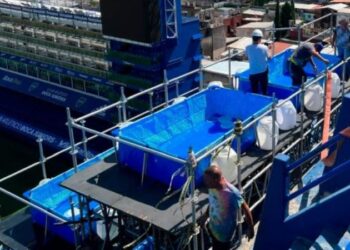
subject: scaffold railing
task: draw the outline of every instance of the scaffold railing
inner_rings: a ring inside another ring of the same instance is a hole
[[[155,90],[162,89],[170,83],[179,83],[179,80],[193,74],[201,74],[201,85],[193,91],[203,90],[202,70],[227,59],[230,61],[233,56],[229,52],[229,56],[205,67],[201,65],[200,69],[189,72],[181,76],[171,79],[164,83],[158,85],[129,97],[125,97],[122,87],[121,100],[108,106],[81,117],[75,118],[71,117],[69,110],[67,111],[68,127],[70,135],[71,146],[56,153],[48,157],[44,157],[41,149],[40,161],[32,164],[18,171],[0,179],[0,184],[36,167],[43,166],[43,161],[51,160],[62,154],[70,152],[72,154],[74,168],[77,164],[76,157],[76,147],[82,146],[86,151],[87,147],[87,143],[99,137],[110,140],[114,146],[118,143],[123,143],[137,147],[143,151],[162,156],[162,157],[186,164],[186,162],[182,159],[161,153],[161,152],[128,142],[118,137],[111,136],[109,132],[126,122],[134,120],[141,116],[131,117],[127,117],[127,103],[143,95],[151,96]],[[249,204],[253,210],[259,206],[263,202],[268,181],[268,173],[273,163],[270,163],[265,166],[253,177],[244,183],[237,183],[241,188],[241,192],[245,194],[247,201],[250,202],[253,196],[254,190],[258,195],[258,199]],[[243,131],[253,126],[264,116],[268,114],[274,114],[276,108],[280,107],[286,102],[296,97],[301,97],[301,106],[304,107],[304,99],[302,98],[306,90],[311,86],[317,84],[326,78],[327,72],[321,72],[319,75],[303,84],[300,89],[281,103],[273,105],[270,109],[252,120],[244,126]],[[119,122],[114,126],[103,131],[99,131],[86,127],[83,123],[88,119],[94,116],[111,109],[117,109],[119,116]],[[313,129],[318,126],[322,126],[323,120],[321,117],[311,128],[303,128],[304,125],[301,121],[299,129],[302,135],[298,139],[280,151],[284,153],[292,152],[298,145],[303,149],[303,144],[305,144],[305,138],[313,133]],[[238,135],[233,134],[210,150],[198,156],[196,160],[198,161],[222,148]],[[345,87],[345,70],[346,64],[350,62],[350,56],[328,70],[333,71],[341,67],[343,68],[342,83],[342,89],[340,99],[343,97],[347,90]],[[31,203],[3,188],[0,188],[0,192],[28,205],[36,208],[35,204]],[[156,108],[160,108],[168,105],[170,101],[166,94],[164,103],[154,108],[150,97],[150,109],[141,115],[143,116],[152,113]],[[73,131],[75,128],[85,134],[83,141],[75,142]],[[335,115],[342,103],[336,103],[331,112]],[[272,155],[276,155],[276,142],[274,138],[273,145]],[[322,142],[318,141],[309,146],[317,146]],[[263,179],[263,188],[258,186]],[[298,155],[300,156],[304,152],[299,150]],[[42,211],[48,215],[51,216],[50,212]],[[86,138],[86,134],[92,135]],[[300,116],[303,117],[303,112]]]

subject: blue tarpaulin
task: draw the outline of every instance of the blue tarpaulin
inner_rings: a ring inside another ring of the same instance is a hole
[[[186,160],[189,148],[191,147],[197,157],[209,150],[225,138],[233,133],[233,122],[239,119],[246,123],[255,116],[267,109],[272,104],[272,98],[238,91],[220,88],[203,91],[182,102],[169,107],[118,130],[113,133],[119,136],[123,139],[148,148],[156,150],[171,156]],[[170,182],[171,175],[178,169],[182,167],[180,164],[155,155],[149,154],[147,164],[147,175],[166,184]],[[142,168],[144,153],[140,150],[122,143],[119,147],[119,159],[121,163],[139,172],[142,172]],[[255,141],[254,127],[244,133],[242,140],[242,145],[243,151]],[[198,163],[196,171],[196,184],[201,182],[203,172],[209,163],[210,157],[209,157]],[[175,187],[179,187],[185,182],[185,175],[175,177],[174,184]]]
[[[67,221],[79,220],[80,216],[79,203],[77,194],[60,186],[62,182],[70,177],[75,173],[73,168],[49,180],[45,183],[32,189],[27,191],[23,194],[26,199],[38,206],[46,210]],[[35,223],[44,227],[47,226],[48,230],[64,239],[71,244],[75,244],[74,233],[70,225],[57,225],[56,219],[47,216],[42,212],[33,208],[32,211],[32,218]],[[89,160],[78,166],[79,171],[83,170],[104,159],[114,153],[114,149],[110,149]],[[99,204],[93,201],[89,203],[91,210],[98,210]],[[70,198],[74,205],[75,218],[72,217]],[[85,226],[86,234],[88,233],[87,228]],[[85,209],[84,214],[88,213]]]
[[[293,49],[288,49],[283,52],[275,56],[268,62],[269,72],[268,78],[269,76],[268,94],[272,96],[273,93],[275,93],[277,99],[285,99],[298,90],[300,87],[292,85],[292,80],[288,72],[287,65],[287,61],[293,52]],[[340,62],[340,59],[334,55],[322,54],[322,56],[330,61],[330,65],[326,65],[318,59],[314,57],[313,59],[317,66],[318,71],[322,72],[326,70],[326,67],[330,68]],[[251,87],[249,79],[250,72],[249,69],[238,75],[239,79],[239,89],[243,91],[251,92]],[[304,68],[306,75],[311,78],[316,76],[310,63],[308,63]],[[299,103],[299,98],[294,98],[293,102],[295,106],[299,106],[298,101]],[[339,70],[335,71],[339,74],[341,73],[339,68]]]

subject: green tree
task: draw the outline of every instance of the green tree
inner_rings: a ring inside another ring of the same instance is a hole
[[[291,0],[291,10],[292,20],[294,21],[294,25],[296,20],[295,5],[294,0]]]
[[[254,6],[263,6],[265,2],[264,0],[254,0]]]
[[[283,27],[289,27],[290,25],[290,20],[293,20],[292,13],[292,8],[289,2],[285,2],[281,9],[281,16],[280,20],[282,28]]]
[[[269,2],[269,0],[254,0],[253,2],[254,6],[263,6],[264,4]]]
[[[278,0],[276,0],[275,14],[274,23],[275,28],[277,28],[281,27],[280,12],[280,1]],[[281,35],[280,32],[275,32],[276,41],[277,40],[279,39]]]

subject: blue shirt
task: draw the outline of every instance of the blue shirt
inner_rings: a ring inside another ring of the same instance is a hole
[[[245,52],[248,58],[248,59],[250,66],[250,74],[257,74],[262,73],[266,71],[268,67],[268,56],[269,58],[268,51],[268,47],[262,44],[251,44],[246,47]]]
[[[236,228],[237,224],[237,213],[241,206],[244,201],[238,189],[233,186],[233,185],[226,181],[225,187],[221,190],[213,189],[209,189],[209,228],[214,237],[219,241],[224,242],[229,242],[232,238]]]
[[[342,48],[344,48],[348,46],[350,42],[350,32],[349,28],[344,29],[339,26],[335,29],[336,42],[336,46]]]

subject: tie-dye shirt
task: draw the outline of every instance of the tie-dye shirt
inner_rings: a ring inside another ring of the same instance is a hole
[[[226,187],[221,190],[213,189],[209,189],[209,218],[210,216],[209,224],[209,228],[214,237],[219,241],[223,242],[227,242],[231,240],[237,225],[237,212],[240,207],[244,201],[238,189],[231,184],[226,181]]]

